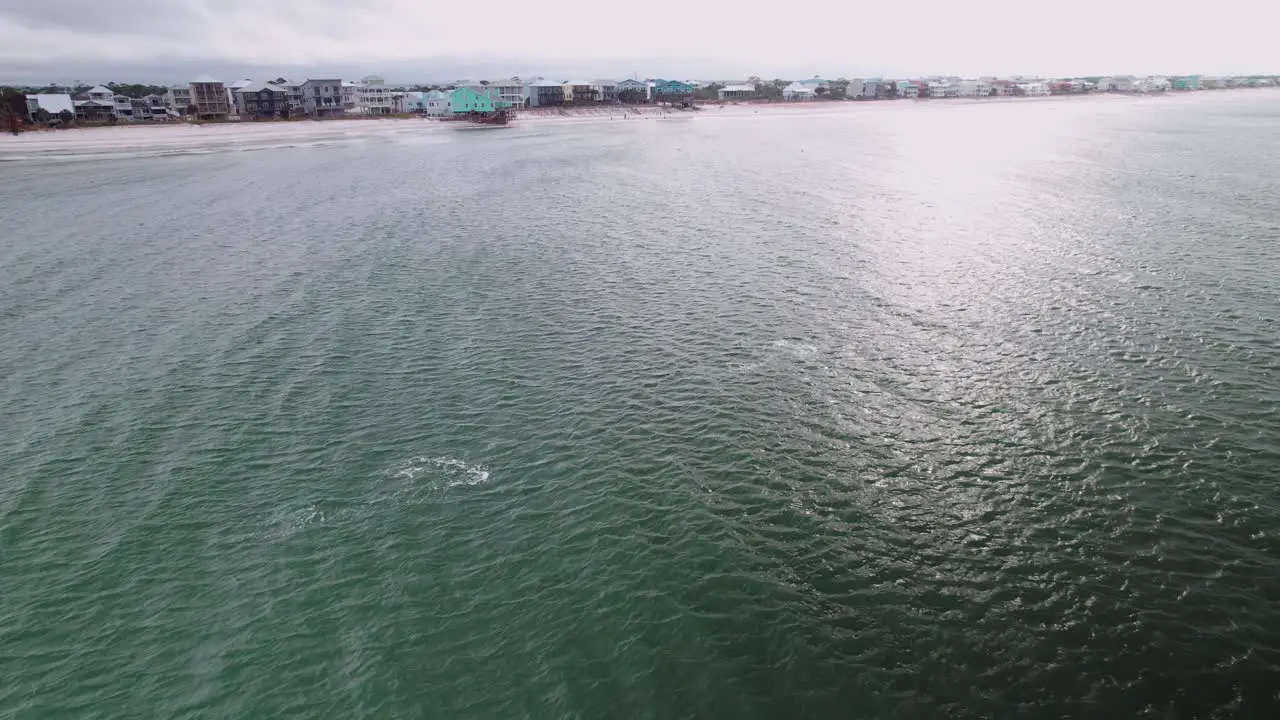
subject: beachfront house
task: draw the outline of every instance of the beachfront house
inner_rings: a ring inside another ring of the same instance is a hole
[[[188,108],[192,103],[191,98],[190,85],[176,85],[169,87],[165,94],[164,99],[165,104],[168,109],[181,115],[186,114]]]
[[[982,80],[967,79],[961,81],[957,84],[958,96],[967,98],[986,97],[991,94],[991,88],[990,84]]]
[[[99,121],[106,121],[115,117],[115,110],[114,93],[106,87],[96,86],[83,93],[72,96],[77,120],[94,122]]]
[[[195,106],[197,120],[227,120],[231,111],[226,88],[223,83],[207,76],[202,76],[190,83],[191,104]]]
[[[67,94],[26,94],[28,118],[34,120],[36,115],[42,110],[55,119],[62,111],[68,111],[75,115],[75,105],[71,96]]]
[[[1197,75],[1175,77],[1172,82],[1172,89],[1183,91],[1202,90],[1201,76]]]
[[[529,105],[539,107],[562,106],[565,102],[564,86],[560,83],[539,78],[528,85],[528,91]]]
[[[595,93],[596,101],[605,103],[615,103],[618,99],[619,90],[617,81],[609,79],[596,79],[592,81],[592,86]]]
[[[513,77],[509,79],[492,81],[489,83],[490,95],[494,100],[505,103],[507,107],[525,107],[529,104],[528,100],[529,96],[526,86],[517,78]]]
[[[690,100],[694,89],[691,84],[674,80],[656,81],[652,89],[652,97],[659,102],[682,102]]]
[[[719,100],[746,100],[758,97],[758,93],[754,85],[746,84],[737,84],[733,85],[728,85],[718,90]]]
[[[1171,84],[1166,77],[1148,77],[1137,80],[1133,86],[1133,91],[1140,93],[1165,92],[1171,88]]]
[[[342,110],[345,114],[356,114],[362,112],[359,104],[361,88],[359,83],[348,81],[342,81],[340,88],[340,99]]]
[[[626,79],[617,83],[618,92],[621,97],[629,97],[642,98],[643,102],[651,101],[650,84],[646,82],[633,79]],[[622,95],[625,91],[628,95]]]
[[[1033,82],[1031,83],[1022,83],[1017,86],[1021,94],[1030,97],[1038,97],[1047,96],[1051,94],[1050,86],[1046,83],[1042,82]]]
[[[356,102],[358,112],[373,115],[384,115],[391,114],[393,110],[393,102],[391,90],[385,86],[385,82],[381,77],[374,75],[364,77],[357,85],[356,92]]]
[[[131,98],[121,94],[113,94],[113,107],[115,116],[121,120],[132,120],[133,116]]]
[[[449,93],[438,90],[434,90],[423,94],[422,100],[423,108],[423,112],[430,117],[442,117],[450,114],[449,103]]]
[[[263,82],[255,82],[242,86],[236,90],[236,104],[242,116],[263,119],[285,115],[290,107],[288,91],[271,83]]]
[[[342,102],[341,79],[308,79],[301,85],[303,109],[308,115],[315,117],[328,117],[341,115],[343,111]]]
[[[920,84],[914,81],[906,80],[896,82],[897,92],[898,96],[902,98],[915,99],[919,97],[920,93]]]
[[[816,88],[805,84],[801,82],[792,82],[783,89],[783,99],[789,101],[807,101],[816,99],[817,95]]]
[[[874,99],[888,95],[889,83],[879,78],[861,79],[861,91],[858,97],[868,99]]]
[[[583,79],[584,80],[572,80],[563,84],[564,90],[564,99],[566,103],[571,103],[577,105],[588,103],[593,103],[598,101],[597,92],[591,81]]]
[[[452,114],[483,113],[492,113],[498,109],[498,103],[486,93],[479,92],[469,87],[459,87],[449,93],[449,110]]]
[[[926,95],[931,98],[945,98],[949,96],[954,97],[956,94],[950,83],[939,81],[930,81],[926,83],[922,83],[922,95]]]
[[[1136,77],[1128,75],[1109,77],[1109,90],[1113,92],[1134,92],[1138,81]]]

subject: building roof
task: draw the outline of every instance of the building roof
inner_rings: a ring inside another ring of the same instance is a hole
[[[207,75],[201,75],[191,82],[194,84],[200,84],[221,83],[221,81],[215,79]]]
[[[113,91],[103,86],[99,85],[91,88],[87,90],[85,94],[103,94],[114,95]]]
[[[73,104],[77,107],[97,107],[114,108],[114,103],[105,101],[93,100],[76,100]]]
[[[565,82],[563,85],[570,86],[590,86],[594,84],[592,81],[583,79],[578,79]]]
[[[756,90],[755,86],[748,84],[736,84],[734,85],[728,85],[722,88],[721,87],[721,92],[755,92]]]
[[[253,82],[236,89],[235,92],[244,93],[256,93],[265,90],[269,90],[273,92],[287,92],[285,89],[268,82]]]
[[[70,95],[64,94],[33,94],[25,96],[29,100],[35,100],[38,107],[52,114],[57,114],[63,110],[68,110],[74,112],[74,104]]]
[[[533,87],[562,87],[562,83],[544,79],[542,79],[529,84]]]
[[[253,84],[252,80],[246,78],[244,79],[238,80],[230,84],[228,87],[233,90],[236,90]]]
[[[617,81],[610,79],[594,79],[591,84],[601,86],[617,86]]]

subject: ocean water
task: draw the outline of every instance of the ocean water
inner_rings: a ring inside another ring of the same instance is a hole
[[[250,135],[136,129],[44,146],[0,138],[0,619],[0,717],[878,718],[889,717],[1276,717],[1280,694],[1280,92],[1257,90],[1150,99],[856,105],[817,111],[707,111],[692,120],[598,121],[467,132],[412,123],[344,123]]]

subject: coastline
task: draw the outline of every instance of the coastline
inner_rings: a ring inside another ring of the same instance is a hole
[[[398,136],[443,140],[460,125],[421,117],[360,117],[259,122],[122,124],[106,126],[27,131],[18,136],[0,135],[0,162],[58,161],[199,154],[327,145]],[[694,110],[645,106],[626,106],[534,108],[518,111],[511,128],[601,123],[729,118],[739,120],[785,116],[831,116],[900,111],[908,112],[1001,105],[1094,102],[1100,105],[1199,101],[1228,96],[1219,91],[1149,95],[1098,94],[1033,97],[960,98],[912,100],[858,101],[745,102],[705,103]],[[1256,92],[1280,93],[1280,88],[1250,89]],[[1243,89],[1229,96],[1245,95]]]
[[[515,123],[574,122],[616,119],[653,119],[696,116],[707,114],[757,114],[774,111],[788,112],[805,111],[837,112],[856,109],[911,106],[930,107],[977,106],[1010,103],[1035,103],[1098,100],[1118,102],[1200,97],[1225,93],[1277,91],[1277,88],[1237,88],[1189,92],[1181,91],[1142,94],[1102,93],[1037,96],[1004,96],[980,98],[949,98],[782,101],[778,100],[707,101],[696,104],[696,110],[655,105],[614,105],[574,107],[536,107],[515,110]],[[125,123],[56,129],[46,128],[25,131],[18,136],[47,136],[53,134],[160,131],[178,128],[239,128],[344,125],[351,123],[383,123],[398,122],[439,124],[435,118],[401,114],[389,116],[357,115],[319,119],[308,118],[261,121],[191,122]],[[4,134],[0,138],[11,142],[15,136]]]

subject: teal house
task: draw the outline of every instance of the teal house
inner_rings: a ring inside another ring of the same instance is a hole
[[[1173,89],[1178,90],[1198,90],[1202,89],[1201,75],[1192,75],[1191,76],[1177,77],[1173,79]]]
[[[491,113],[509,104],[496,102],[489,96],[467,87],[461,87],[452,91],[449,95],[449,109],[453,114],[470,113]]]
[[[674,99],[685,98],[691,96],[695,88],[690,84],[673,80],[665,80],[657,83],[653,88],[653,95],[655,99],[669,101]]]

